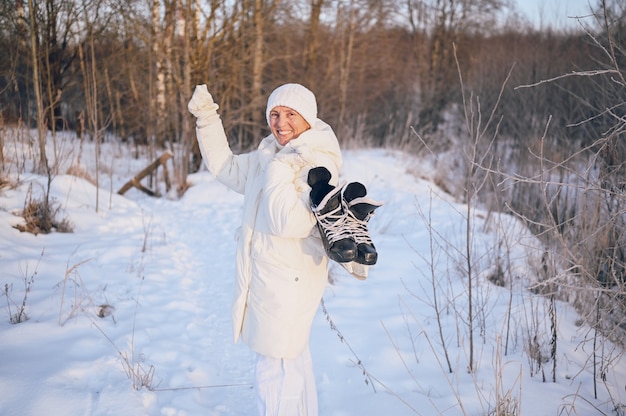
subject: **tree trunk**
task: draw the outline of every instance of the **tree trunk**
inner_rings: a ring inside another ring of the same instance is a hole
[[[153,0],[152,13],[152,22],[153,30],[152,47],[153,57],[155,64],[155,91],[153,99],[154,119],[152,121],[154,126],[153,135],[153,142],[161,147],[164,143],[162,136],[163,131],[166,102],[166,72],[163,31],[161,29],[161,23],[160,14],[161,4],[160,0]]]
[[[37,112],[37,126],[39,150],[40,154],[38,169],[39,174],[46,174],[48,171],[48,161],[46,153],[46,128],[42,98],[42,94],[39,74],[40,74],[38,55],[38,48],[36,14],[35,6],[33,0],[28,0],[28,4],[30,19],[30,45],[33,73],[33,85],[35,96]]]
[[[262,96],[263,66],[264,30],[263,0],[254,0],[254,14],[253,18],[254,24],[254,35],[252,78],[252,84],[250,93],[252,98],[252,102],[258,102]],[[253,105],[251,109],[252,114],[251,116],[253,124],[252,127],[252,140],[257,140],[261,135],[261,127],[263,124],[263,112],[257,110],[257,105]]]
[[[347,104],[348,92],[348,87],[350,75],[350,71],[354,41],[354,15],[355,13],[353,1],[351,1],[348,12],[347,20],[345,23],[341,21],[341,12],[339,11],[338,21],[340,25],[345,24],[345,28],[341,30],[340,60],[339,99],[339,109],[337,131],[342,133]]]
[[[316,75],[317,57],[319,39],[319,27],[321,11],[324,1],[325,0],[311,0],[311,13],[307,36],[306,52],[304,56],[304,65],[305,79],[308,85],[312,84],[313,78]]]

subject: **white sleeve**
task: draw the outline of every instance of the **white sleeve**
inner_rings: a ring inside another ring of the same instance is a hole
[[[217,116],[207,123],[205,118],[203,123],[198,123],[196,130],[196,134],[202,156],[205,164],[210,172],[215,175],[218,180],[235,191],[240,193],[244,192],[249,168],[250,158],[250,154],[234,155],[231,150],[223,127],[221,119]]]
[[[298,171],[303,168],[287,163],[280,159],[274,159],[268,165],[266,173],[266,185],[260,205],[261,215],[269,233],[286,238],[305,238],[309,236],[316,223],[315,218],[311,210],[309,200],[309,187],[298,183],[299,179]]]

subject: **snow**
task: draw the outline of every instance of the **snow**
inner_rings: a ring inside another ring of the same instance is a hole
[[[101,152],[109,173],[99,175],[100,190],[88,180],[65,173],[79,158],[94,179],[93,144],[85,143],[82,155],[66,155],[50,191],[75,232],[32,235],[13,228],[23,221],[18,215],[30,193],[35,198],[46,188],[46,178],[30,173],[7,175],[18,185],[0,190],[0,282],[6,307],[0,315],[0,414],[8,416],[63,415],[256,415],[253,381],[254,354],[241,344],[233,344],[230,317],[234,273],[235,233],[240,221],[242,197],[225,188],[204,170],[189,177],[190,188],[182,198],[151,198],[134,189],[121,196],[113,192],[151,161],[146,158],[118,157],[125,152],[119,144],[103,143]],[[498,398],[519,404],[518,414],[618,414],[614,408],[626,402],[626,368],[620,351],[604,341],[603,352],[610,359],[604,382],[598,378],[598,398],[594,399],[591,329],[577,324],[579,317],[569,305],[557,301],[558,331],[556,382],[551,380],[549,300],[525,290],[532,278],[536,241],[514,217],[472,209],[471,218],[474,306],[474,372],[468,372],[470,345],[467,317],[468,299],[465,245],[467,209],[431,182],[431,166],[401,152],[372,149],[345,151],[344,179],[364,182],[371,197],[385,202],[369,224],[380,257],[366,281],[355,280],[336,264],[313,326],[311,340],[321,416],[392,415],[485,415],[493,411]],[[513,277],[513,286],[499,287],[486,280],[500,261]],[[546,359],[541,368],[528,355],[532,338]],[[28,320],[14,325],[9,321],[24,303]],[[78,149],[61,137],[64,149]],[[441,336],[434,304],[440,312]]]

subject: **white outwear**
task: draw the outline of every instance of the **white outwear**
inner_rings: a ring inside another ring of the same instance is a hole
[[[217,113],[217,107],[207,90],[203,99],[189,102],[189,110],[198,117],[196,131],[203,159],[210,172],[229,188],[244,195],[242,227],[239,232],[236,259],[236,280],[232,316],[235,343],[240,338],[253,351],[269,357],[290,359],[297,357],[307,350],[311,326],[326,284],[328,275],[328,261],[315,227],[316,222],[310,208],[307,175],[310,168],[324,165],[332,174],[332,184],[336,184],[342,160],[337,138],[329,125],[319,119],[305,132],[281,147],[272,134],[263,139],[255,152],[235,156],[229,147],[222,123]]]

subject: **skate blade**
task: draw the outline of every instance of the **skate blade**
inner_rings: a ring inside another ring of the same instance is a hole
[[[360,264],[353,261],[345,263],[337,263],[339,264],[354,277],[359,280],[364,280],[367,278],[369,270],[369,266],[361,264]]]

